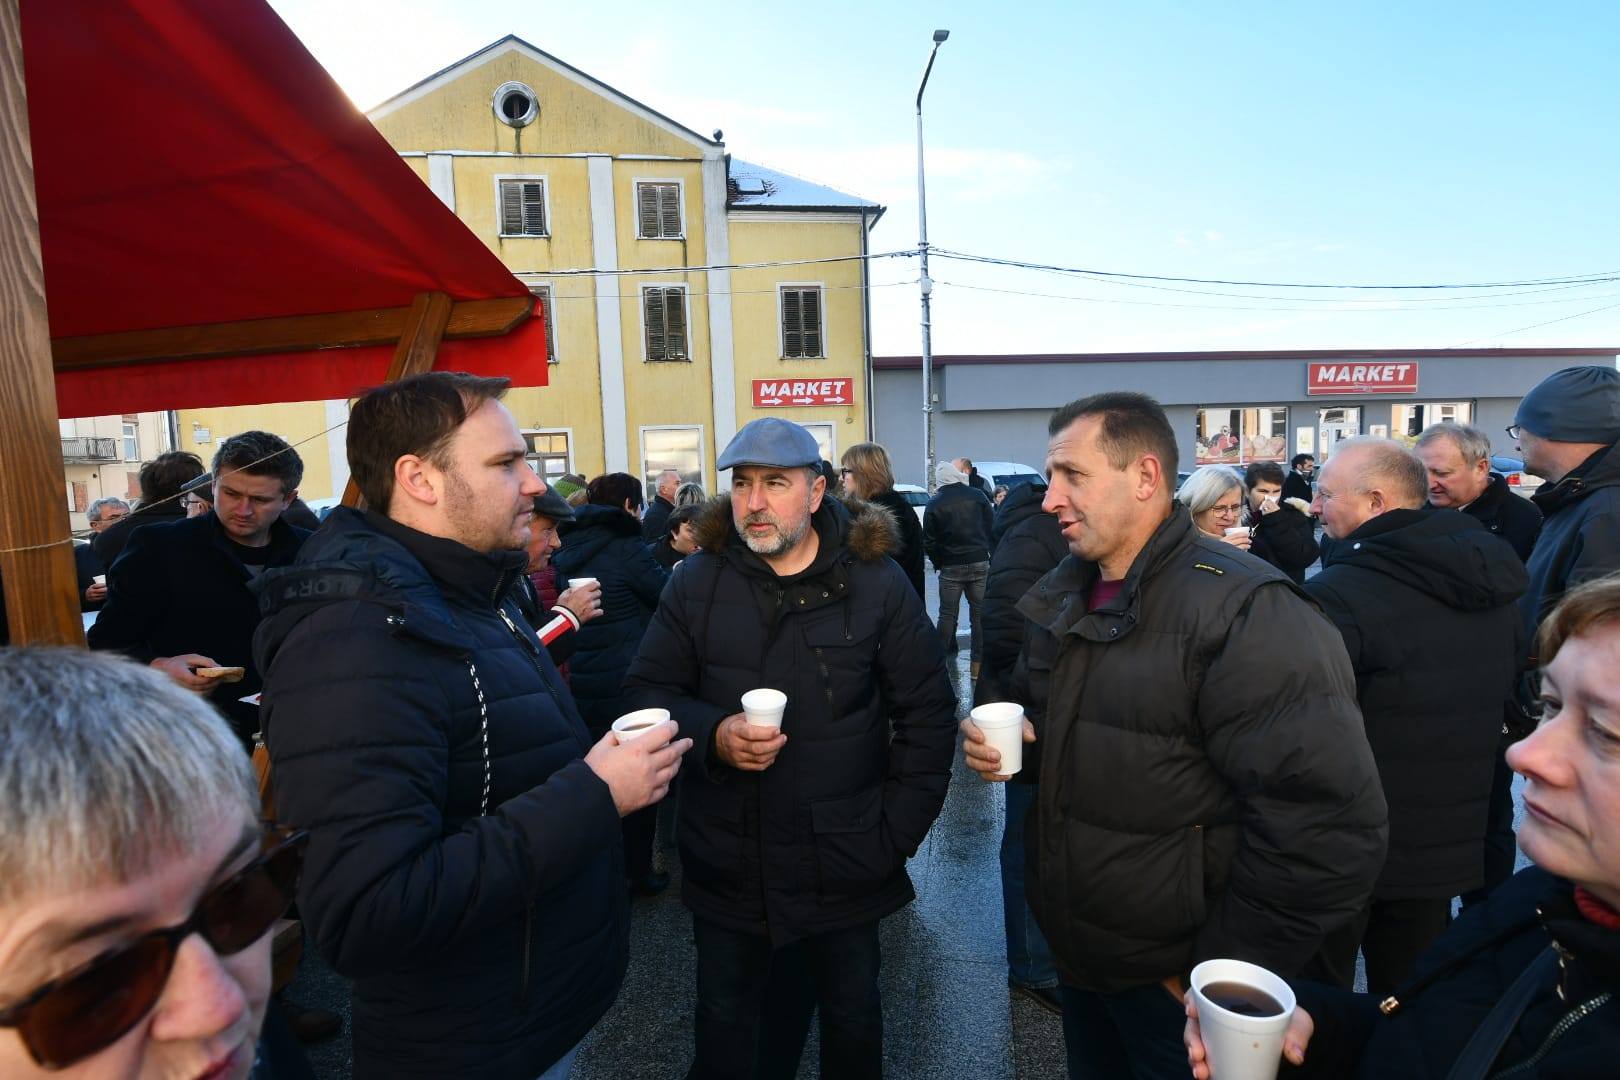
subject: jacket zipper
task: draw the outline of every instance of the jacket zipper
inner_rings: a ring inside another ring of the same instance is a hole
[[[523,1004],[527,1003],[531,979],[532,936],[534,911],[532,904],[526,895],[525,903],[523,951],[521,966],[520,995],[519,1002]],[[555,691],[547,679],[534,651],[528,647],[529,643],[521,630],[510,618],[502,605],[496,604],[496,612],[526,653],[537,674],[556,704],[560,714],[567,715]]]
[[[520,1006],[527,1004],[531,977],[533,907],[526,903],[524,923],[523,952],[522,958],[519,1002]]]
[[[1583,1003],[1568,1013],[1553,1027],[1537,1050],[1528,1059],[1492,1075],[1492,1080],[1523,1074],[1528,1070],[1533,1070],[1550,1051],[1558,1039],[1577,1023],[1599,1009],[1611,999],[1612,992],[1606,991]]]

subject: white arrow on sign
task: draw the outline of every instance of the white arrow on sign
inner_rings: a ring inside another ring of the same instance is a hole
[[[782,398],[771,397],[769,398],[760,398],[760,405],[776,405],[782,402]]]
[[[832,404],[841,404],[846,402],[846,399],[839,397],[828,397],[825,402]]]
[[[815,403],[815,399],[807,397],[800,397],[791,399],[793,404],[807,405]]]

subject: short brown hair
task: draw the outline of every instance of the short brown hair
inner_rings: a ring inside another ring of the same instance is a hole
[[[346,443],[351,475],[370,509],[385,514],[392,498],[395,462],[404,455],[421,456],[443,470],[450,466],[446,448],[455,431],[485,402],[502,398],[511,384],[508,378],[475,376],[464,372],[427,372],[374,388],[361,395],[351,411]]]
[[[1573,637],[1584,635],[1599,626],[1620,622],[1620,574],[1611,574],[1582,584],[1566,593],[1542,623],[1537,634],[1537,659],[1542,666],[1550,663],[1565,643]]]
[[[143,465],[139,472],[138,482],[141,490],[141,503],[143,507],[178,497],[186,484],[207,472],[200,458],[195,454],[184,451],[169,451],[160,455]]]
[[[895,481],[889,456],[883,446],[874,442],[861,442],[847,448],[841,458],[841,464],[854,476],[856,492],[864,499],[869,499],[893,489]]]
[[[1161,405],[1148,395],[1131,392],[1107,392],[1074,401],[1057,410],[1049,423],[1049,436],[1055,436],[1080,419],[1096,416],[1101,419],[1097,445],[1114,469],[1124,471],[1140,456],[1151,455],[1159,459],[1165,479],[1166,494],[1174,490],[1174,478],[1178,475],[1179,453],[1175,434]]]

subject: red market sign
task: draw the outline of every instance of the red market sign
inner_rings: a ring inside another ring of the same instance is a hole
[[[756,408],[769,407],[799,407],[853,404],[852,379],[822,379],[818,380],[753,380],[753,403]]]
[[[1309,363],[1307,391],[1308,396],[1350,394],[1380,394],[1417,393],[1419,366],[1415,361],[1381,363]]]

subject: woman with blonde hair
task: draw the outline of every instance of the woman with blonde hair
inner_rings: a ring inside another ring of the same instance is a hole
[[[861,442],[847,448],[841,458],[840,474],[844,496],[856,498],[886,508],[895,520],[901,547],[894,556],[921,598],[925,596],[924,573],[924,557],[921,526],[912,508],[894,488],[895,481],[889,456],[882,445],[871,442]]]

